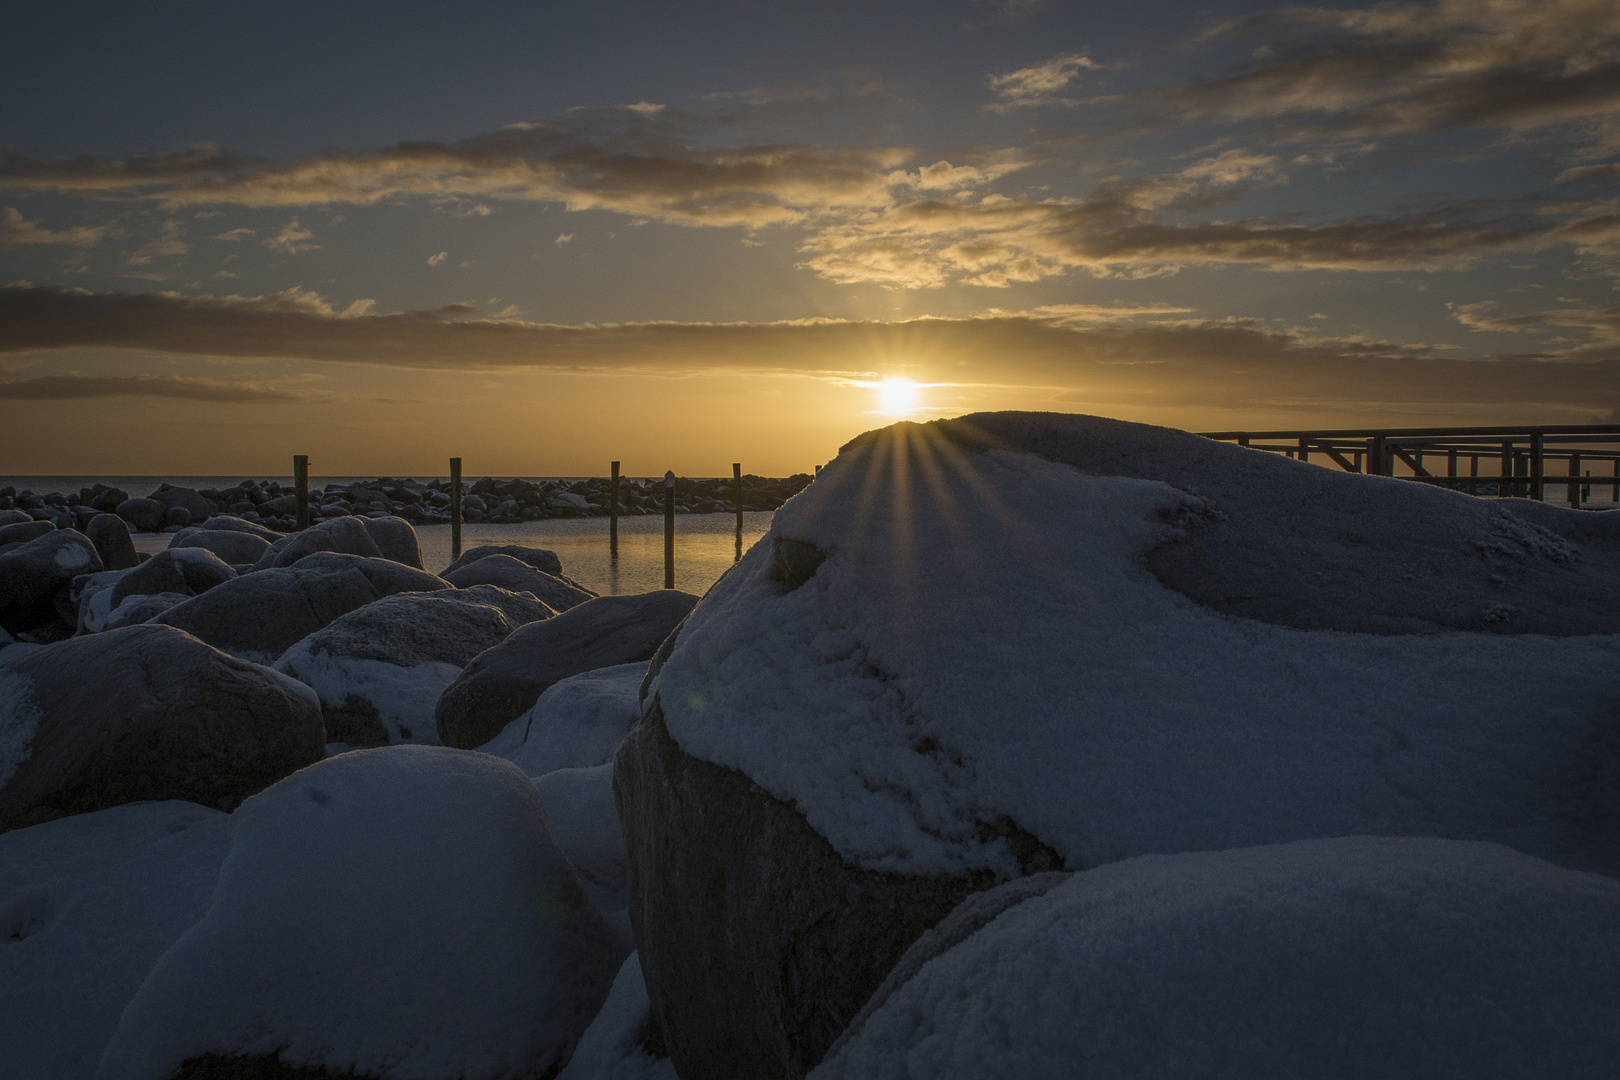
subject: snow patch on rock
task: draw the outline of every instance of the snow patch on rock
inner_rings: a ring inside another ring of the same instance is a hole
[[[644,661],[592,670],[564,679],[546,689],[532,708],[511,722],[494,738],[478,749],[516,763],[528,775],[536,777],[562,769],[590,768],[610,762],[617,747],[638,717],[637,693],[648,666]]]

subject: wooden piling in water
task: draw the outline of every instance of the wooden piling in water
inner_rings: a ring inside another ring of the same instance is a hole
[[[666,472],[665,481],[665,535],[664,554],[665,580],[664,589],[674,589],[675,490],[676,482],[675,474],[671,470]]]
[[[1569,504],[1572,508],[1579,508],[1582,501],[1582,491],[1581,486],[1577,481],[1581,474],[1582,459],[1580,452],[1576,451],[1571,454],[1569,461],[1568,474],[1570,480],[1567,485],[1566,497]]]
[[[294,455],[293,464],[297,529],[302,530],[309,528],[311,524],[308,477],[308,455]]]
[[[450,471],[451,525],[451,554],[452,560],[460,557],[462,545],[462,493],[461,489],[462,461],[460,457],[449,458]]]
[[[734,497],[736,524],[736,550],[733,562],[740,561],[742,549],[743,511],[744,498],[743,493],[743,484],[740,463],[733,462]]]
[[[1529,468],[1529,497],[1536,501],[1544,501],[1545,487],[1545,437],[1541,431],[1532,431],[1530,437]]]
[[[610,463],[610,474],[609,510],[610,524],[610,559],[616,559],[618,554],[618,527],[619,505],[620,470],[621,462],[616,460]]]

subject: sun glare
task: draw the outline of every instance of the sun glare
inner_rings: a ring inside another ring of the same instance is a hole
[[[909,380],[901,379],[889,379],[877,385],[884,413],[901,414],[913,411],[916,407],[919,386]]]

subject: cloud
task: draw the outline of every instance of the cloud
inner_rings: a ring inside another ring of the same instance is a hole
[[[570,233],[558,234],[554,242],[557,245],[565,245],[571,242],[574,238],[574,234]]]
[[[108,227],[79,226],[63,230],[54,231],[41,227],[39,220],[27,221],[15,207],[0,208],[0,247],[10,247],[29,244],[63,244],[79,247],[93,247],[110,231]]]
[[[447,259],[448,255],[444,250],[431,256],[426,260],[427,265],[432,266],[437,266],[441,264]]]
[[[276,236],[266,239],[261,243],[268,248],[290,254],[319,249],[320,245],[308,242],[314,238],[313,232],[300,226],[297,217],[283,225]]]
[[[63,374],[0,382],[0,401],[62,401],[114,397],[156,397],[210,402],[256,404],[301,401],[305,395],[238,382],[227,382],[185,377],[143,374],[130,376],[97,377],[74,374]]]
[[[1056,56],[1042,63],[1004,74],[990,76],[987,82],[999,101],[987,107],[994,111],[1004,111],[1014,108],[1058,105],[1073,106],[1082,102],[1060,96],[1074,81],[1082,70],[1095,70],[1100,66],[1084,55],[1070,53]]]
[[[183,227],[179,221],[171,219],[162,223],[158,237],[141,246],[126,260],[128,265],[136,266],[149,264],[154,257],[174,257],[183,256],[189,253],[189,247],[180,237]]]
[[[1238,320],[1203,321],[1170,307],[1070,305],[957,319],[928,318],[889,323],[815,319],[770,323],[656,323],[568,326],[427,312],[339,317],[325,300],[301,289],[264,297],[190,297],[172,293],[128,294],[13,288],[0,290],[0,355],[84,346],[215,357],[266,358],[446,370],[530,369],[607,374],[778,373],[848,381],[901,374],[939,385],[1045,387],[1060,400],[1102,411],[1178,407],[1342,413],[1363,406],[1369,414],[1418,406],[1590,419],[1593,410],[1620,413],[1620,345],[1610,342],[1483,359],[1462,359],[1431,347],[1351,338],[1330,338]]]
[[[256,235],[256,230],[243,227],[229,230],[223,233],[212,236],[211,239],[233,242],[238,242]]]

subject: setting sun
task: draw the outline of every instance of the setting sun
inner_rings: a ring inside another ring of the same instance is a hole
[[[913,411],[916,407],[918,392],[918,385],[906,379],[888,379],[877,386],[882,404],[882,411],[891,414],[899,414]]]

